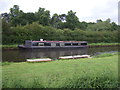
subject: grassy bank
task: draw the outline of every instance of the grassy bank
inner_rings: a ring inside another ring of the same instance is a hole
[[[95,47],[108,47],[119,46],[120,44],[118,43],[89,43],[88,45],[90,48]]]
[[[90,43],[88,45],[92,46],[101,45],[99,46],[106,45],[120,45],[117,43]]]
[[[25,62],[19,63],[8,63],[4,64],[2,68],[3,70],[3,88],[116,88],[118,83],[118,56],[116,53],[115,55],[113,54],[110,55],[106,54],[107,55],[102,55],[98,57],[81,59],[65,60],[54,61],[50,62],[42,63],[29,63]]]
[[[18,45],[16,44],[12,44],[14,45],[1,45],[0,47],[4,48],[2,49],[9,48],[18,48]]]

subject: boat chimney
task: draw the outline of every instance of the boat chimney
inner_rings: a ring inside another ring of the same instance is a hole
[[[40,39],[40,41],[43,41],[43,39]]]

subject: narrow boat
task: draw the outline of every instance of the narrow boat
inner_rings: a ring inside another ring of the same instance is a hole
[[[27,62],[43,62],[52,61],[52,59],[48,58],[41,58],[39,59],[27,59]]]
[[[87,47],[87,41],[45,41],[47,40],[43,41],[43,40],[38,41],[26,40],[24,45],[18,45],[19,48],[28,49],[34,49],[45,48],[49,48],[47,49],[52,48],[74,48]]]
[[[90,55],[76,55],[72,56],[67,56],[59,57],[59,59],[71,59],[84,58],[91,58]]]

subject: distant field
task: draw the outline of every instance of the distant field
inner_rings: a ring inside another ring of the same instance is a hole
[[[110,54],[103,55],[94,57],[94,58],[77,59],[67,60],[59,60],[50,62],[38,63],[29,63],[25,62],[19,63],[14,63],[4,62],[3,65],[2,70],[3,68],[3,88],[117,88],[118,82],[118,56],[119,55],[115,54],[116,55]]]

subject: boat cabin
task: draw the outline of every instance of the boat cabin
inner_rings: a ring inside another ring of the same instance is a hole
[[[50,46],[53,47],[51,46],[56,47],[59,46],[57,47],[68,46],[82,46],[80,45],[84,46],[82,45],[86,46],[87,45],[87,41],[35,41],[27,40],[25,41],[25,45],[26,47],[37,46],[42,46],[40,47],[45,46]]]

